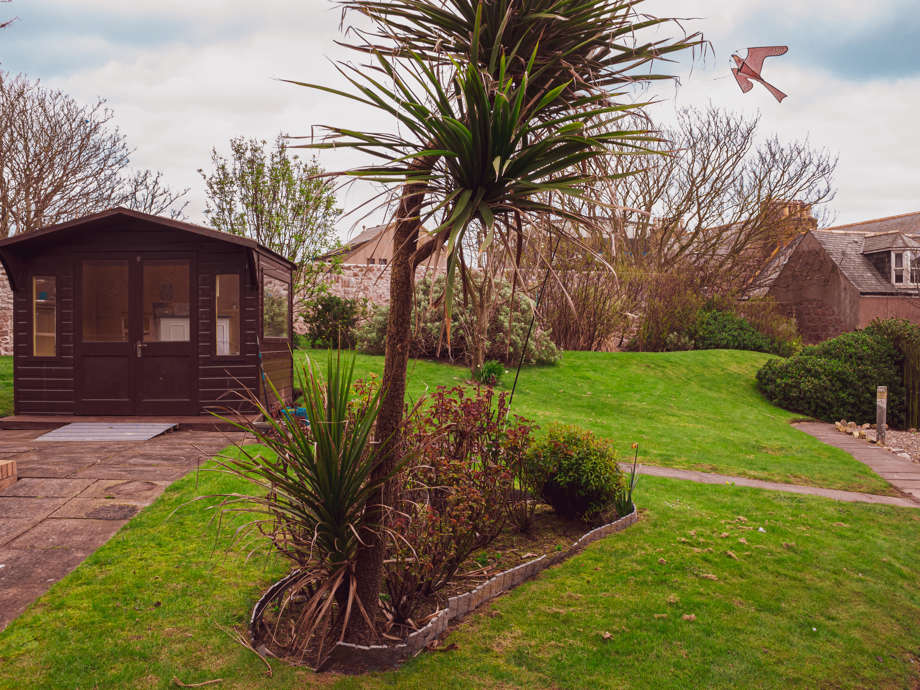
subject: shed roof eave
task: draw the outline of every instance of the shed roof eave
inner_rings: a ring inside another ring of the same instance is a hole
[[[47,237],[56,233],[108,218],[119,216],[148,222],[152,224],[192,233],[201,236],[265,252],[285,263],[292,269],[296,268],[295,264],[285,257],[249,238],[231,234],[189,223],[119,207],[111,209],[47,227],[31,232],[19,234],[0,240],[0,248],[9,247]]]

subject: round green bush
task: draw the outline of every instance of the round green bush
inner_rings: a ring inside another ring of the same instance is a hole
[[[696,349],[702,350],[711,349],[729,349],[766,352],[774,352],[776,346],[769,338],[757,331],[751,323],[742,317],[727,311],[713,310],[700,310],[697,316],[692,335]]]
[[[874,423],[876,415],[876,388],[880,385],[889,386],[888,422],[891,427],[903,428],[905,419],[905,390],[902,380],[902,356],[897,347],[879,330],[870,326],[865,330],[846,333],[818,345],[803,348],[798,354],[785,360],[769,360],[757,373],[758,387],[769,401],[781,407],[829,422],[845,419],[861,423]]]
[[[313,347],[319,346],[351,349],[355,343],[355,328],[364,310],[362,301],[342,298],[331,294],[324,294],[309,303],[306,307],[304,316],[307,328],[305,339]]]
[[[560,516],[591,522],[611,511],[625,491],[624,477],[617,464],[614,450],[609,442],[596,438],[591,432],[572,426],[555,425],[549,428],[546,438],[532,446],[528,459],[528,466],[542,497]]]

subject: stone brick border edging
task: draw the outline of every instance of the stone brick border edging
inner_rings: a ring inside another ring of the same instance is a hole
[[[6,489],[16,483],[17,479],[17,462],[10,460],[8,461],[0,461],[0,490]]]
[[[575,555],[595,541],[633,525],[639,517],[635,509],[629,515],[587,532],[567,549],[537,558],[496,575],[471,591],[449,599],[447,608],[443,609],[424,627],[410,635],[405,643],[391,646],[363,646],[339,642],[318,670],[354,674],[394,668],[420,652],[445,631],[450,623],[460,621],[483,604],[534,577],[548,567],[555,565]]]

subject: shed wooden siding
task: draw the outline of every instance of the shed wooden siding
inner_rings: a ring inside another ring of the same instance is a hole
[[[14,408],[17,414],[73,414],[75,378],[74,341],[74,279],[72,262],[64,262],[41,260],[32,265],[29,275],[56,275],[57,305],[56,323],[57,327],[57,356],[52,358],[46,357],[33,357],[31,279],[25,275],[14,294]]]
[[[237,393],[260,390],[259,343],[262,333],[262,268],[290,282],[292,268],[261,248],[253,248],[168,227],[150,227],[155,221],[115,215],[63,232],[4,248],[4,255],[11,258],[16,269],[13,314],[15,340],[14,363],[14,405],[16,414],[75,414],[77,404],[75,345],[75,270],[83,259],[105,259],[116,255],[156,253],[188,255],[191,259],[191,289],[197,289],[197,311],[193,318],[192,339],[197,331],[197,352],[193,375],[197,381],[197,404],[200,414],[229,408],[241,411],[253,411]],[[240,275],[240,356],[217,356],[214,298],[216,274],[233,273]],[[36,275],[56,276],[57,295],[57,355],[53,357],[32,357],[32,279]],[[289,403],[292,387],[291,324],[287,341],[271,340],[264,354],[266,372]]]
[[[258,331],[262,347],[262,365],[266,376],[285,401],[291,402],[293,397],[293,362],[291,340],[293,333],[293,285],[288,292],[288,336],[287,340],[267,339],[264,334],[263,303],[264,292],[261,286],[266,275],[282,278],[291,283],[291,270],[286,266],[269,255],[260,253],[258,263],[259,276],[258,315]],[[266,396],[270,400],[272,396]]]
[[[199,299],[199,340],[198,347],[199,403],[203,411],[232,409],[239,411],[253,411],[252,407],[240,396],[247,390],[255,392],[259,390],[257,335],[260,287],[253,276],[247,249],[227,247],[220,250],[200,254],[198,283]],[[216,318],[214,300],[216,275],[234,273],[240,274],[240,356],[218,357],[216,353]]]

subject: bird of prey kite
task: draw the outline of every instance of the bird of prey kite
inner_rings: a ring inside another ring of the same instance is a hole
[[[761,73],[764,61],[767,57],[784,55],[788,50],[788,46],[769,46],[765,47],[756,47],[748,48],[747,56],[743,59],[733,53],[732,58],[738,67],[730,69],[743,93],[749,92],[753,87],[753,81],[759,82],[781,103],[787,95],[763,79]]]

